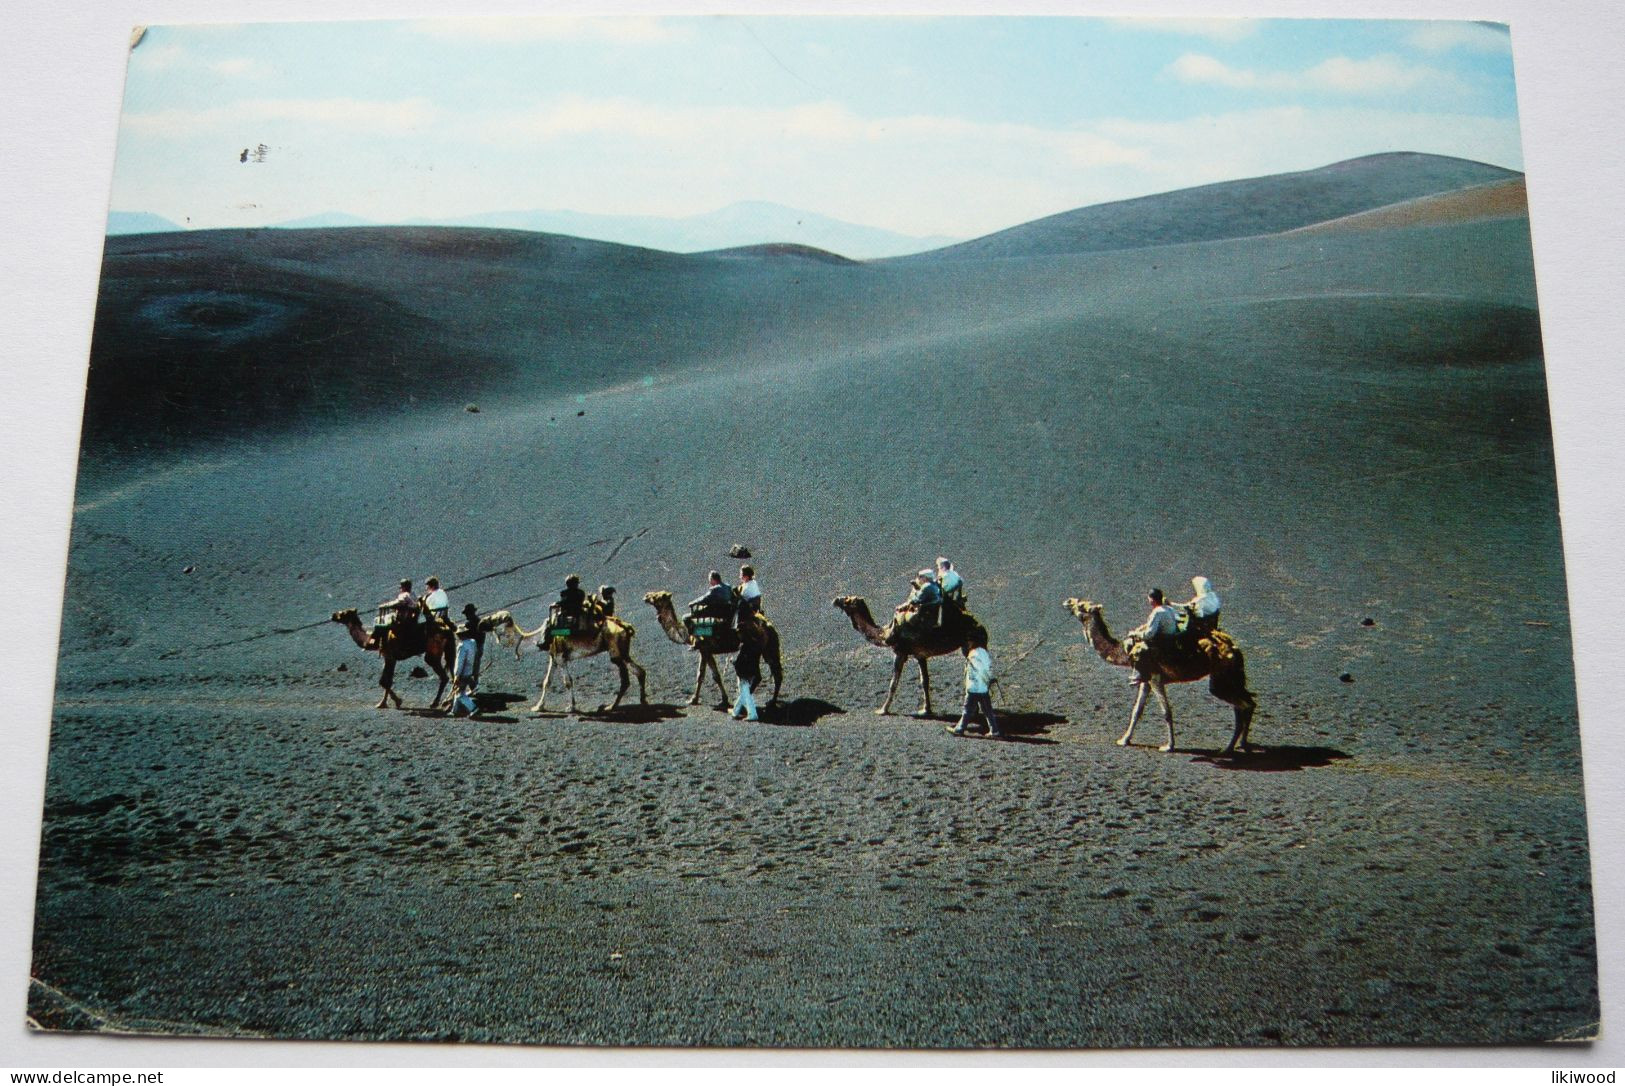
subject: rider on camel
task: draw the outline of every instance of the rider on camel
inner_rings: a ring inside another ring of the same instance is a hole
[[[1222,601],[1212,587],[1210,580],[1203,575],[1191,578],[1195,596],[1184,605],[1186,615],[1185,632],[1194,639],[1211,634],[1218,626]]]
[[[942,592],[936,581],[935,570],[923,569],[911,579],[911,592],[906,601],[896,609],[897,620],[900,626],[910,629],[917,629],[937,624],[942,602]]]
[[[748,564],[740,567],[739,582],[734,591],[734,596],[737,601],[737,617],[739,622],[747,622],[762,611],[762,591],[755,577],[754,568]]]
[[[453,626],[448,617],[449,605],[449,596],[441,586],[438,577],[432,576],[426,580],[426,586],[430,591],[421,599],[422,607],[432,623],[447,630],[452,630]]]
[[[1145,623],[1129,633],[1125,642],[1134,661],[1135,675],[1129,682],[1136,684],[1147,681],[1154,669],[1155,660],[1158,654],[1170,654],[1175,651],[1178,632],[1178,611],[1167,603],[1160,588],[1151,588],[1147,597],[1152,609]]]
[[[573,630],[579,627],[582,620],[587,598],[586,593],[581,589],[579,576],[572,574],[566,578],[564,589],[560,591],[558,600],[552,605],[549,626]]]

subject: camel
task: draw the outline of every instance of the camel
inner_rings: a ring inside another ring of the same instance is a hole
[[[344,625],[354,641],[365,651],[378,652],[384,660],[384,669],[379,680],[383,695],[376,708],[384,710],[392,697],[397,709],[404,708],[403,700],[391,689],[397,661],[421,655],[438,676],[439,687],[428,709],[437,709],[448,684],[456,650],[456,641],[452,633],[432,623],[425,626],[422,638],[406,638],[392,628],[385,634],[381,644],[372,644],[368,632],[354,607],[331,614],[331,621]]]
[[[539,644],[548,629],[546,624],[532,631],[525,631],[508,611],[496,611],[482,620],[504,646],[513,648],[517,660],[525,644],[537,644],[539,650],[547,653],[549,660],[539,699],[530,712],[542,713],[555,666],[562,666],[566,690],[569,694],[569,713],[578,712],[569,662],[573,654],[588,657],[607,652],[620,673],[620,687],[612,703],[598,707],[599,712],[610,711],[618,707],[630,686],[629,668],[637,673],[641,704],[648,705],[645,682],[645,669],[630,657],[630,645],[635,632],[631,624],[612,616],[604,618],[596,630],[577,629],[568,636],[545,637],[546,645]]]
[[[1256,750],[1248,741],[1250,724],[1256,708],[1256,697],[1247,689],[1244,656],[1227,634],[1217,630],[1198,642],[1200,653],[1168,659],[1156,657],[1157,666],[1147,682],[1139,685],[1127,730],[1115,743],[1127,746],[1147,704],[1148,691],[1155,694],[1163,710],[1167,727],[1167,742],[1158,749],[1164,752],[1172,751],[1174,744],[1173,715],[1165,687],[1169,683],[1185,683],[1208,677],[1210,694],[1235,708],[1235,730],[1223,756]],[[1070,597],[1063,604],[1083,625],[1095,650],[1106,663],[1122,667],[1133,667],[1133,662],[1124,646],[1112,636],[1106,626],[1101,604]]]
[[[847,615],[856,630],[874,645],[891,651],[894,655],[893,676],[884,702],[876,715],[888,715],[907,659],[913,658],[918,664],[924,699],[923,706],[913,715],[932,716],[931,690],[927,662],[927,658],[963,652],[966,639],[974,631],[980,631],[984,639],[987,633],[968,611],[959,624],[947,626],[931,626],[923,631],[923,636],[911,638],[895,618],[883,628],[876,625],[863,597],[844,596],[835,598],[833,605]]]
[[[666,591],[654,591],[646,594],[643,600],[655,609],[660,625],[670,640],[700,654],[695,689],[688,705],[700,705],[704,679],[708,668],[717,683],[722,696],[722,708],[728,704],[728,695],[716,661],[716,656],[733,654],[739,650],[739,637],[730,630],[727,637],[719,636],[703,639],[694,637],[676,614],[671,593]],[[755,622],[742,624],[739,632],[745,636],[761,636],[760,651],[774,679],[774,691],[766,704],[771,705],[777,703],[783,676],[779,634],[775,627],[764,617],[759,616]]]

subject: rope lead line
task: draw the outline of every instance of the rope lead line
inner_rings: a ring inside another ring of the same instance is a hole
[[[308,631],[328,624],[332,619],[324,619],[296,627],[278,628],[237,639],[182,649],[173,649],[160,654],[157,659],[171,659],[186,653],[210,651],[245,644],[275,636],[282,636]],[[448,591],[454,591],[492,579],[508,575],[530,567],[580,551],[610,543],[612,539],[605,537],[582,545],[552,552],[497,571],[488,572],[464,582],[445,586]],[[641,537],[651,529],[645,527],[635,534],[621,537],[604,564],[608,564],[628,542]],[[548,594],[543,592],[501,605],[496,610],[508,609],[519,604],[532,601]]]

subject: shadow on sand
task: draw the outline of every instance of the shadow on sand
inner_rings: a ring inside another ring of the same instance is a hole
[[[759,713],[762,723],[779,726],[808,727],[826,716],[844,714],[846,710],[822,699],[808,698],[797,698],[790,701],[761,706]]]
[[[504,693],[475,693],[476,715],[472,719],[490,723],[518,723],[518,717],[491,715],[494,710],[506,709],[517,703],[527,700],[523,695]],[[407,708],[402,711],[408,715],[421,718],[438,719],[471,719],[465,717],[455,717],[448,702],[438,709],[420,708]]]
[[[997,741],[1036,745],[1056,745],[1056,740],[1043,737],[1056,725],[1066,723],[1068,718],[1051,713],[1037,712],[1016,712],[995,710],[1002,734]],[[978,722],[967,737],[986,739],[990,738]],[[957,722],[958,717],[945,717],[950,723]]]
[[[1178,753],[1194,754],[1193,762],[1210,764],[1222,769],[1261,772],[1277,772],[1296,771],[1309,768],[1324,768],[1337,761],[1349,759],[1351,755],[1333,748],[1319,747],[1275,746],[1255,748],[1252,752],[1224,755],[1220,749],[1206,750],[1186,750]]]
[[[529,714],[531,719],[580,719],[615,723],[644,724],[673,719],[682,719],[685,715],[677,705],[664,703],[634,704],[623,704],[613,710],[605,707],[590,708],[579,708],[573,713],[567,710],[545,710],[540,713]]]

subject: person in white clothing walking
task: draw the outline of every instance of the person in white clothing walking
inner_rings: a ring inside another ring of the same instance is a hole
[[[965,683],[966,693],[961,719],[947,730],[952,734],[962,736],[970,734],[969,725],[974,716],[979,716],[985,721],[990,738],[1003,738],[990,698],[990,687],[993,681],[991,656],[986,647],[986,637],[978,631],[968,635],[963,650],[966,657]]]

